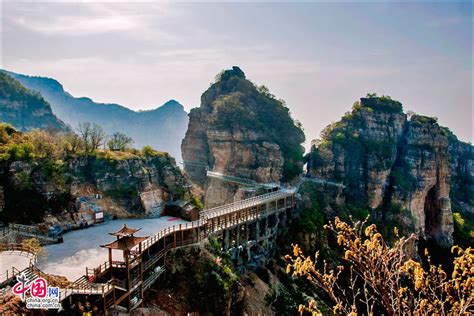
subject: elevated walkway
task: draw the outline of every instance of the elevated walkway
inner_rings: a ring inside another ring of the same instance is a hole
[[[345,188],[345,185],[341,183],[336,182],[320,178],[314,177],[305,177],[304,176],[303,181],[307,181],[322,185],[334,186],[338,188],[343,189]]]
[[[293,196],[296,192],[289,190],[281,189],[278,191],[272,192],[240,201],[235,202],[228,204],[201,211],[199,216],[204,219],[210,219],[231,213],[237,212],[241,210],[253,207],[282,199]]]
[[[163,265],[166,254],[172,249],[197,243],[208,236],[222,231],[233,226],[252,221],[257,220],[262,216],[266,216],[285,210],[294,208],[296,189],[280,189],[279,190],[233,203],[200,211],[200,220],[181,224],[176,224],[160,230],[131,248],[128,254],[128,274],[131,270],[139,271],[138,276],[130,276],[126,279],[115,279],[121,274],[115,274],[125,268],[125,262],[113,261],[108,261],[101,265],[91,269],[86,267],[86,275],[79,278],[66,288],[60,289],[60,298],[61,302],[73,295],[99,295],[103,300],[104,309],[111,307],[119,308],[121,303],[127,304],[129,310],[140,305],[141,299],[135,302],[135,294],[138,290],[143,291],[151,287],[165,271]],[[23,271],[33,279],[43,273],[33,265],[27,270]],[[126,280],[129,284],[126,291],[123,285]]]
[[[206,174],[207,174],[208,177],[213,178],[219,179],[225,181],[235,183],[246,186],[257,187],[265,188],[269,189],[277,187],[281,187],[279,183],[262,183],[251,180],[244,178],[228,175],[208,170]]]

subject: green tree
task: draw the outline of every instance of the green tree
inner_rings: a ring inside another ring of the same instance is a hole
[[[77,134],[73,132],[71,132],[63,135],[63,139],[62,139],[64,150],[66,153],[75,154],[82,150],[86,149],[85,148],[84,140]]]

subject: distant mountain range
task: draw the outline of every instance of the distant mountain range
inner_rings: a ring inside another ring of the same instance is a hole
[[[50,105],[53,112],[56,116],[75,130],[80,122],[92,122],[101,125],[107,133],[122,132],[133,138],[135,148],[150,145],[158,150],[170,153],[177,161],[181,161],[181,154],[180,145],[186,131],[188,122],[188,116],[183,107],[179,102],[172,100],[153,110],[141,111],[134,111],[118,104],[111,104],[97,103],[86,97],[77,98],[68,93],[59,82],[51,78],[24,75],[3,70],[9,75],[17,80],[28,89],[39,92]]]
[[[62,130],[67,129],[66,124],[57,118],[53,113],[50,105],[40,94],[27,89],[21,83],[4,73],[0,71],[0,122],[5,122],[22,131],[26,131],[36,128]]]

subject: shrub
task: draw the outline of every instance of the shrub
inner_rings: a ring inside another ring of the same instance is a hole
[[[203,210],[204,209],[204,205],[199,198],[193,195],[191,198],[191,203],[195,206],[200,210]]]
[[[289,292],[285,287],[281,285],[277,285],[275,288],[271,287],[268,293],[264,296],[264,301],[266,305],[271,306],[272,310],[278,314],[276,315],[289,315],[294,314],[294,310],[297,308],[297,304]]]
[[[322,228],[326,219],[324,214],[320,211],[318,207],[314,207],[311,209],[306,209],[302,211],[301,217],[298,223],[299,229],[306,232],[310,233],[314,233]]]
[[[390,176],[393,180],[393,184],[399,187],[402,191],[407,192],[411,192],[414,188],[416,185],[416,180],[414,177],[407,173],[406,169],[396,167],[391,173]]]
[[[169,155],[167,153],[158,151],[152,148],[151,146],[147,145],[142,148],[142,154],[146,157],[152,157],[165,156]]]
[[[28,190],[32,188],[32,183],[31,178],[29,172],[25,171],[20,171],[16,176],[17,178],[16,189],[21,190]]]
[[[11,126],[10,124],[4,123],[0,123],[0,144],[4,144],[9,142],[14,134],[17,133],[16,129]]]
[[[46,254],[46,253],[43,246],[41,244],[38,239],[34,238],[30,238],[26,239],[23,239],[21,243],[22,247],[35,254],[38,256],[43,256],[43,258]]]
[[[464,217],[461,213],[453,213],[454,227],[454,233],[453,235],[455,242],[462,246],[466,246],[467,247],[473,245],[474,241],[474,216],[470,215],[470,216],[466,214]]]
[[[401,103],[395,100],[392,100],[390,96],[385,96],[383,95],[379,97],[375,94],[368,94],[366,98],[361,98],[361,104],[365,107],[372,110],[377,111],[388,113],[403,113],[403,108]]]
[[[473,292],[474,264],[474,254],[470,247],[464,250],[456,246],[451,249],[456,256],[453,261],[453,272],[448,275],[442,267],[432,264],[429,255],[425,252],[427,262],[426,266],[408,257],[405,249],[416,239],[415,235],[399,238],[393,247],[388,246],[374,224],[366,227],[365,221],[350,225],[337,218],[325,227],[337,237],[337,242],[344,250],[344,264],[333,268],[326,262],[320,263],[317,252],[314,258],[305,256],[296,244],[293,250],[293,256],[285,256],[288,261],[287,272],[292,273],[293,277],[304,277],[324,291],[333,305],[333,312],[337,314],[356,315],[361,313],[390,315],[399,314],[419,315],[440,314],[468,314],[474,312]],[[311,300],[307,306],[300,305],[299,310],[301,314],[306,311],[318,315],[322,314],[315,300]],[[397,229],[394,234],[398,237]]]
[[[35,158],[34,150],[34,146],[30,143],[13,143],[8,145],[5,149],[5,153],[8,154],[4,156],[5,158],[13,160],[17,160],[30,161]]]
[[[115,199],[133,199],[137,198],[139,194],[136,188],[133,187],[128,185],[124,185],[115,189],[106,191],[109,196]]]
[[[63,186],[66,182],[65,171],[66,173],[67,166],[63,160],[59,159],[54,161],[52,160],[48,160],[44,161],[42,166],[44,175],[46,180],[51,182],[59,186]]]

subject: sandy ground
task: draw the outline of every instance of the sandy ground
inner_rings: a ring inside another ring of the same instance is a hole
[[[5,281],[7,276],[6,272],[8,269],[8,274],[11,275],[12,271],[12,266],[19,270],[22,270],[28,266],[30,262],[30,258],[29,258],[15,251],[13,252],[0,252],[0,282]]]
[[[37,266],[45,272],[57,275],[62,275],[73,281],[85,274],[86,267],[94,268],[108,260],[107,249],[101,248],[99,246],[113,241],[117,238],[107,233],[119,230],[125,224],[131,228],[143,228],[134,235],[139,236],[149,236],[153,235],[163,228],[177,224],[186,223],[186,221],[166,216],[163,217],[150,219],[121,219],[112,221],[89,228],[70,232],[64,235],[64,242],[60,244],[50,245],[45,247],[46,253],[44,257],[39,258]],[[123,260],[121,251],[113,251],[113,260]]]

